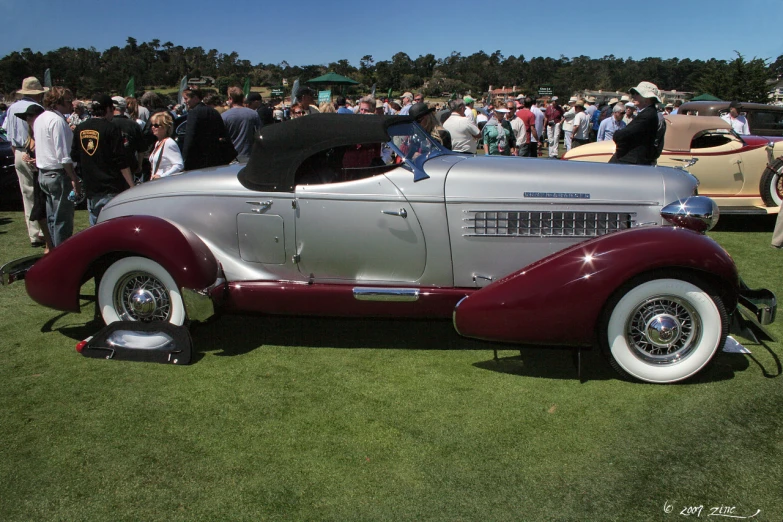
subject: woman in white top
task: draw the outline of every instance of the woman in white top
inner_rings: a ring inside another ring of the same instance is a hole
[[[157,179],[178,173],[184,170],[184,165],[180,150],[175,141],[170,137],[173,130],[173,120],[171,116],[168,112],[164,111],[152,115],[150,119],[151,121],[152,132],[158,141],[157,141],[149,159],[152,170],[151,180]]]

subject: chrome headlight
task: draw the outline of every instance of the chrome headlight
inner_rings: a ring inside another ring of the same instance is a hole
[[[665,220],[675,225],[690,229],[700,233],[703,233],[713,228],[718,221],[719,217],[719,209],[716,203],[710,198],[703,196],[691,196],[684,200],[669,204],[662,208],[661,215]]]

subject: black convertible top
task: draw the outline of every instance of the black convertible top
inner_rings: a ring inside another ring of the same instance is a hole
[[[304,160],[316,153],[335,147],[361,144],[378,143],[390,141],[388,127],[394,124],[415,121],[412,116],[345,115],[333,114],[314,114],[290,120],[280,124],[264,126],[255,142],[250,158],[246,166],[238,172],[238,178],[241,184],[251,190],[279,192],[293,191],[295,186],[294,176],[298,168]]]

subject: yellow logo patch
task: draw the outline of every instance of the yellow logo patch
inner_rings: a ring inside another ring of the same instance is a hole
[[[79,135],[80,141],[81,146],[84,152],[91,156],[97,151],[100,137],[99,132],[92,130],[82,130]]]

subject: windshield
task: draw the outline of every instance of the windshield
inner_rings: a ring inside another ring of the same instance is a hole
[[[400,157],[415,170],[422,169],[424,163],[428,160],[443,155],[452,153],[428,134],[422,127],[415,123],[411,122],[394,124],[388,128],[388,133],[392,139],[388,144],[396,153]]]

